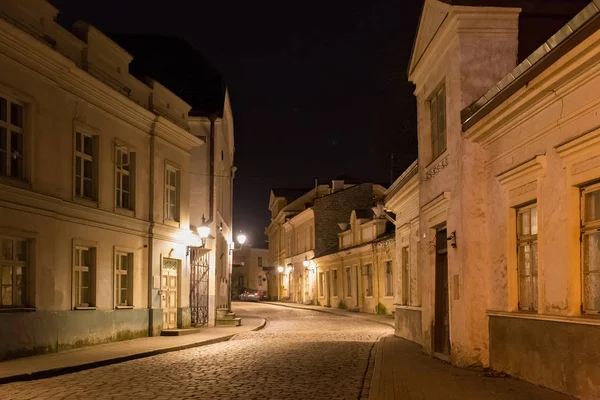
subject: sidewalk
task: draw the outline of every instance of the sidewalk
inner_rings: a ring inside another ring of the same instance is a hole
[[[369,400],[414,399],[489,399],[514,400],[519,399],[564,400],[573,398],[508,376],[500,377],[494,377],[488,371],[456,367],[433,358],[423,353],[420,345],[397,337],[388,336],[381,339],[378,344],[372,381],[369,396]]]
[[[354,312],[344,309],[340,309],[331,307],[327,307],[301,304],[289,302],[279,302],[261,301],[261,303],[284,307],[302,309],[333,314],[346,317],[357,318],[371,321],[372,322],[390,326],[391,328],[395,328],[395,322],[393,317],[373,314]]]
[[[181,336],[167,336],[149,337],[92,346],[43,355],[35,356],[0,362],[0,384],[12,382],[46,378],[117,363],[164,353],[226,341],[238,334],[261,329],[265,326],[266,320],[257,316],[241,314],[242,320],[242,326],[236,327],[213,327],[201,328],[199,333],[190,334]]]

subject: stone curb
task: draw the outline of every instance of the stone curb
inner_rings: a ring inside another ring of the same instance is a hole
[[[177,351],[214,344],[227,341],[237,335],[244,333],[244,332],[230,334],[215,338],[188,344],[149,351],[98,361],[65,367],[46,370],[0,378],[0,385],[21,381],[29,381],[43,379],[82,371],[139,359]],[[259,331],[264,328],[267,322],[266,318],[258,317],[262,319],[261,325],[245,332]]]
[[[343,317],[355,318],[359,318],[366,321],[379,324],[385,325],[395,329],[395,324],[392,322],[379,321],[368,318],[360,313],[354,312],[342,313],[328,310],[328,308],[318,309],[302,307],[302,305],[289,305],[285,303],[271,302],[260,302],[266,304],[294,309],[298,309],[317,312],[326,313],[331,315],[335,315]]]

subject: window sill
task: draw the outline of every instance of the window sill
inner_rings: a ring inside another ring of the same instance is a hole
[[[93,208],[99,208],[99,203],[96,201],[84,198],[78,197],[74,197],[73,199],[73,203],[74,202],[81,205]]]
[[[24,307],[18,307],[10,308],[6,307],[8,308],[0,308],[0,313],[6,313],[29,312],[34,312],[38,309],[34,308]]]
[[[441,161],[447,156],[449,152],[447,148],[446,150],[439,155],[434,158],[425,166],[425,170],[427,170],[429,169],[440,161]]]
[[[132,309],[135,307],[133,306],[126,306],[120,305],[122,306],[116,306],[115,309],[120,310],[128,309]]]
[[[74,310],[95,310],[98,308],[96,307],[82,306],[78,306],[73,308],[75,309]]]
[[[385,299],[391,299],[395,296],[391,295],[386,295],[382,297]]]
[[[21,189],[30,190],[32,189],[32,184],[24,179],[11,177],[2,175],[0,175],[0,184],[5,184],[5,185],[17,187]]]
[[[128,209],[124,208],[116,207],[115,209],[115,213],[126,216],[131,217],[135,217],[135,210]]]
[[[365,297],[365,298],[370,299],[374,298],[374,296],[372,295],[368,295],[366,296]]]
[[[164,225],[170,226],[176,228],[180,228],[180,222],[172,220],[165,219],[164,221]]]
[[[487,315],[490,317],[501,317],[512,318],[529,319],[534,320],[556,322],[600,326],[600,315],[589,315],[589,314],[574,316],[565,316],[541,314],[537,313],[523,312],[521,311],[517,312],[495,311],[487,311]]]

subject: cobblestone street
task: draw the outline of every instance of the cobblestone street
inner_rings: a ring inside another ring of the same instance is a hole
[[[258,314],[268,320],[268,325],[261,331],[244,333],[227,342],[160,355],[47,379],[9,384],[0,386],[0,399],[49,399],[70,398],[93,399],[175,399],[179,398],[224,399],[356,399],[360,396],[371,350],[378,337],[394,333],[391,327],[357,318],[346,317],[311,311],[286,308],[263,304],[234,303],[234,310],[242,315]]]

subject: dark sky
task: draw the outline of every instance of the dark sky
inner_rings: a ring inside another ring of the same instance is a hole
[[[50,0],[61,11],[60,18],[67,21],[82,19],[107,32],[155,34],[178,36],[188,41],[208,59],[224,76],[228,84],[234,116],[236,176],[234,190],[234,228],[249,233],[249,241],[256,246],[265,246],[264,228],[269,222],[268,201],[271,187],[311,187],[316,177],[322,182],[344,175],[371,182],[390,183],[390,153],[396,154],[396,176],[416,158],[415,102],[412,95],[413,87],[407,81],[406,70],[423,0],[369,0],[284,2],[272,0],[263,1],[143,0]]]

